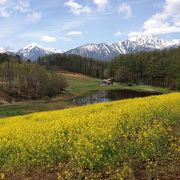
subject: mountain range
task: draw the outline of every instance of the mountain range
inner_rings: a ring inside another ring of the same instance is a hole
[[[146,51],[161,50],[167,48],[175,48],[180,47],[180,40],[167,40],[161,39],[155,36],[149,35],[143,35],[139,36],[134,37],[136,38],[125,40],[126,41],[121,41],[117,43],[109,44],[104,43],[96,44],[89,44],[70,50],[65,53],[68,54],[76,54],[85,57],[87,57],[102,60],[110,60],[117,56],[121,54],[126,54],[138,52],[142,51]]]
[[[29,59],[33,61],[37,60],[39,57],[43,57],[51,54],[62,53],[63,53],[63,51],[51,48],[44,48],[41,46],[37,44],[33,43],[31,44],[27,46],[26,46],[18,51],[17,50],[17,54],[22,58],[20,59]]]
[[[29,59],[33,61],[37,60],[39,58],[37,57],[42,57],[47,55],[59,53],[72,54],[80,55],[81,56],[95,59],[100,60],[110,60],[119,55],[123,54],[136,53],[134,52],[146,51],[161,50],[171,48],[175,48],[180,47],[180,40],[169,40],[161,39],[158,37],[150,35],[142,35],[126,40],[111,44],[102,43],[98,44],[93,43],[91,44],[87,44],[64,52],[60,50],[48,48],[44,48],[41,46],[37,44],[33,43],[15,52],[15,54],[19,55],[22,59],[26,60]],[[14,52],[10,50],[4,48],[0,48],[0,53],[9,53],[7,54],[14,53]]]
[[[2,48],[4,47],[1,48],[0,46],[0,54],[4,53],[9,54],[13,54],[13,55],[17,53],[13,50],[8,48]]]

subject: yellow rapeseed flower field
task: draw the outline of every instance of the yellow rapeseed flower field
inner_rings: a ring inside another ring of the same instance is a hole
[[[173,93],[171,94],[126,100],[79,107],[56,111],[37,113],[9,118],[4,118],[0,119],[0,172],[4,178],[4,174],[19,172],[21,173],[41,170],[46,171],[53,168],[57,174],[57,178],[65,177],[71,179],[78,177],[105,178],[111,177],[110,179],[129,177],[133,178],[137,168],[145,167],[146,177],[158,176],[163,174],[162,172],[171,174],[176,168],[176,161],[178,161],[178,149],[177,138],[180,114],[180,93]]]

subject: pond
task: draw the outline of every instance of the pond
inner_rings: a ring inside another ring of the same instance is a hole
[[[126,99],[131,98],[144,97],[154,95],[158,95],[161,93],[149,92],[141,92],[130,90],[101,90],[99,91],[91,91],[89,94],[76,97],[72,99],[73,103],[78,105],[89,104],[94,104],[102,102],[108,102],[113,101]]]

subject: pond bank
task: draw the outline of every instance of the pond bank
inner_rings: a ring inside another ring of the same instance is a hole
[[[145,97],[155,95],[159,95],[163,93],[151,92],[137,91],[121,89],[117,89],[115,90],[108,90],[90,91],[87,95],[87,93],[83,95],[79,96],[76,97],[71,99],[74,104],[77,105],[81,105],[94,104],[104,102],[109,102],[114,101],[127,99],[134,98]]]
[[[168,89],[150,86],[142,85],[134,85],[130,87],[127,84],[115,83],[113,85],[105,86],[100,86],[100,84],[101,80],[77,74],[66,74],[68,73],[64,74],[64,75],[68,84],[67,91],[67,92],[61,95],[51,99],[48,101],[41,100],[27,101],[11,103],[3,105],[0,105],[0,117],[2,117],[20,115],[36,112],[47,111],[61,109],[77,106],[77,104],[74,104],[71,100],[71,99],[81,95],[88,94],[92,91],[109,90],[130,90],[138,92],[142,92],[161,93],[166,93],[170,92]]]

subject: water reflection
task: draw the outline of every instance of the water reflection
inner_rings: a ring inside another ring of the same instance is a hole
[[[129,90],[102,90],[100,91],[94,91],[90,92],[90,94],[77,97],[76,96],[73,100],[73,103],[78,104],[94,104],[102,102],[108,102],[112,101],[125,99],[132,98],[140,97],[144,97],[152,95],[157,95],[160,93],[148,92],[140,92]]]

